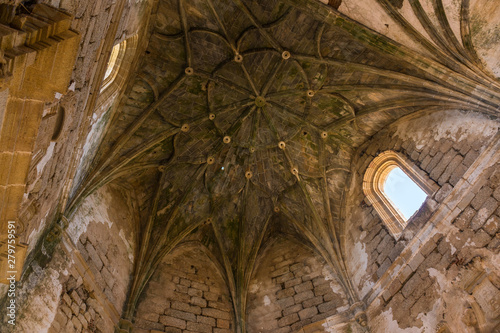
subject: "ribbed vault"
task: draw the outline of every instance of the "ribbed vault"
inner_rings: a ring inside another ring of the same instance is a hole
[[[379,0],[384,7],[432,57],[417,53],[357,23],[318,1],[280,0],[160,0],[152,14],[147,45],[123,97],[113,115],[93,164],[82,182],[75,187],[65,215],[71,216],[83,199],[98,188],[110,182],[128,183],[136,189],[142,213],[140,252],[125,318],[132,319],[138,297],[164,256],[182,242],[195,240],[203,244],[222,268],[232,297],[239,332],[244,332],[247,290],[255,262],[266,239],[280,233],[298,239],[319,253],[336,272],[350,304],[360,301],[350,283],[342,253],[342,199],[352,155],[357,147],[384,126],[406,115],[419,111],[458,109],[473,110],[496,116],[500,102],[499,83],[484,70],[471,42],[468,30],[468,1],[462,1],[462,36],[456,36],[447,23],[441,0],[436,0],[436,13],[442,26],[435,27],[417,0],[409,1],[431,39],[427,38],[406,22],[393,1]]]

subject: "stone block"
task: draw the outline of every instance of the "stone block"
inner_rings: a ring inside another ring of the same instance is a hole
[[[438,184],[443,185],[448,182],[452,174],[458,167],[458,166],[462,164],[463,158],[461,155],[456,155],[447,166],[444,171],[441,175],[438,180]]]
[[[303,267],[304,267],[304,263],[299,262],[301,263],[296,263],[290,266],[290,271],[293,272],[294,272],[299,269]]]
[[[402,270],[400,274],[398,275],[398,279],[401,283],[405,283],[406,280],[410,277],[413,272],[409,265],[406,265]]]
[[[289,297],[295,295],[295,290],[292,288],[286,288],[288,289],[281,290],[276,293],[276,297],[279,299],[281,299]]]
[[[487,232],[490,236],[494,236],[498,231],[500,227],[500,219],[498,216],[494,215],[490,217],[483,226],[483,230]]]
[[[479,152],[473,149],[470,149],[467,153],[464,158],[463,163],[465,166],[470,167],[475,160],[479,157]]]
[[[304,308],[308,308],[309,307],[315,306],[322,303],[323,301],[323,296],[317,296],[315,297],[310,299],[303,302],[302,304]]]
[[[196,316],[195,314],[178,310],[172,309],[166,309],[165,311],[165,315],[168,316],[187,321],[195,322],[197,321]]]
[[[209,289],[207,285],[206,284],[193,281],[191,284],[191,287],[194,288],[204,291],[209,291]]]
[[[413,256],[413,257],[408,264],[413,271],[417,270],[417,269],[422,262],[423,262],[425,258],[424,257],[421,253],[417,253],[417,254]]]
[[[281,283],[291,281],[293,278],[294,280],[294,274],[291,272],[289,272],[277,277],[276,279],[276,283],[280,284]]]
[[[299,321],[300,320],[297,314],[298,313],[293,313],[278,320],[278,326],[280,327],[289,326],[294,323]]]
[[[326,284],[330,283],[322,276],[318,276],[312,280],[314,288],[320,285]]]
[[[285,288],[288,288],[293,287],[301,283],[302,283],[302,279],[299,277],[297,278],[295,278],[291,280],[285,282]]]
[[[318,309],[315,307],[310,307],[302,310],[298,313],[301,320],[304,320],[312,317],[317,314],[318,314]]]
[[[300,303],[304,301],[312,298],[315,296],[312,290],[308,290],[297,294],[294,296],[295,303]]]
[[[200,297],[191,297],[190,304],[201,307],[206,307],[207,305],[207,301],[204,299]]]
[[[453,188],[449,183],[445,183],[438,191],[435,196],[435,200],[439,202],[441,202],[445,199],[446,199],[453,189]]]
[[[181,329],[186,329],[187,325],[185,320],[180,319],[169,316],[160,316],[160,323],[161,323],[166,326],[169,326]]]
[[[115,283],[115,279],[114,278],[107,268],[104,266],[101,271],[101,274],[108,287],[112,289]]]
[[[302,304],[298,304],[291,306],[283,310],[283,316],[287,316],[293,313],[296,313],[303,309],[303,308]]]
[[[487,248],[491,250],[498,250],[500,247],[500,233],[497,233],[492,239],[488,245]]]
[[[67,293],[64,293],[62,297],[64,301],[65,301],[68,306],[71,306],[72,302],[72,301],[70,297]]]
[[[314,294],[317,296],[325,295],[326,294],[330,292],[331,292],[331,288],[329,284],[323,284],[314,288]]]
[[[214,328],[213,331],[213,333],[232,333],[232,331],[228,329],[220,328]]]
[[[498,186],[494,191],[492,195],[497,201],[500,201],[500,186]]]
[[[209,308],[206,308],[202,309],[202,314],[205,316],[212,317],[217,319],[221,319],[230,320],[230,314],[227,312],[216,309]]]
[[[427,170],[427,166],[428,166],[432,159],[432,156],[430,155],[426,155],[422,161],[420,165],[423,170]]]
[[[393,262],[399,255],[402,252],[406,245],[405,242],[401,241],[400,241],[395,244],[387,255],[389,259]]]
[[[175,286],[175,291],[186,294],[188,294],[189,288],[183,285],[179,284]]]
[[[314,289],[313,288],[313,284],[310,282],[312,281],[308,281],[304,282],[295,286],[294,287],[295,292],[298,294],[305,291]]]
[[[203,297],[208,301],[217,301],[218,299],[218,294],[209,291],[205,291],[204,293],[203,291]]]
[[[294,262],[295,261],[289,259],[287,260],[286,260],[276,263],[275,268],[278,269],[285,266],[289,266],[293,264]]]
[[[276,271],[271,272],[270,277],[272,278],[280,276],[285,274],[289,272],[289,267],[287,266],[285,266],[280,268],[275,270]]]
[[[380,279],[387,270],[388,270],[392,263],[389,258],[386,258],[382,265],[377,269],[376,273],[378,278]]]
[[[437,152],[432,158],[429,162],[425,167],[425,169],[423,166],[423,162],[421,166],[428,172],[429,173],[433,170],[440,161],[444,155],[442,152]]]
[[[229,329],[230,327],[230,321],[228,320],[221,319],[217,319],[217,326],[218,328]]]
[[[187,279],[183,278],[179,278],[179,284],[184,286],[187,287],[191,287],[191,281]]]
[[[217,309],[229,312],[232,310],[231,304],[229,303],[211,301],[209,302],[208,303],[208,307]]]
[[[481,229],[479,230],[478,230],[472,238],[472,241],[476,247],[480,247],[478,248],[484,247],[490,242],[491,238],[491,236],[483,230]]]
[[[453,222],[454,225],[461,230],[464,230],[469,227],[469,225],[473,217],[475,216],[476,212],[471,206],[469,206],[465,208],[465,209]]]
[[[474,209],[479,210],[486,200],[492,195],[493,191],[489,186],[483,186],[478,192],[475,196],[473,200],[471,201],[471,205]]]
[[[295,304],[294,298],[292,296],[290,297],[289,297],[277,300],[278,306],[279,304],[281,308],[286,308]]]
[[[81,332],[83,328],[83,326],[82,324],[76,316],[73,316],[71,320],[71,322],[72,322],[74,326],[76,331],[79,332]]]
[[[187,325],[187,329],[193,331],[193,332],[204,333],[212,333],[212,326],[203,323],[193,322],[188,322]]]
[[[99,272],[102,269],[103,265],[102,261],[96,251],[92,243],[88,242],[87,241],[86,246],[87,254],[88,252],[90,258],[96,267]]]
[[[494,213],[498,206],[498,202],[495,198],[491,197],[489,197],[482,205],[475,216],[473,217],[470,225],[473,230],[476,230],[482,227],[490,216]]]
[[[76,303],[72,303],[71,308],[73,314],[78,315],[79,313],[79,309],[80,309],[78,305]]]
[[[328,317],[336,313],[336,309],[329,312],[321,313],[316,315],[311,318],[311,322],[316,323],[323,320]],[[312,331],[315,333],[316,333],[316,331]]]
[[[457,167],[452,173],[449,179],[449,183],[453,186],[457,186],[456,185],[460,180],[465,173],[467,171],[468,167],[462,163],[461,164],[457,166]]]
[[[78,319],[81,323],[83,327],[83,329],[87,329],[88,327],[88,323],[84,316],[81,314],[79,314],[78,317]]]
[[[197,322],[200,323],[214,327],[216,326],[216,319],[215,319],[211,317],[202,316],[198,315],[197,318]]]
[[[172,333],[182,333],[182,330],[178,328],[170,327],[166,327],[164,331],[151,331],[151,333],[157,333],[155,332],[161,333],[159,332]],[[135,333],[135,331],[133,332]]]
[[[163,332],[164,328],[164,324],[161,323],[148,321],[140,318],[136,318],[134,325],[136,327],[146,327],[152,330],[157,330]],[[96,326],[98,325],[98,321],[96,319]]]
[[[336,310],[339,305],[339,303],[335,300],[333,301],[327,302],[320,305],[318,305],[317,310],[318,308],[319,312],[324,313],[329,312],[333,310]]]

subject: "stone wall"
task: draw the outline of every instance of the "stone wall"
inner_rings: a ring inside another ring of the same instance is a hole
[[[461,112],[446,112],[442,114],[425,115],[397,123],[375,136],[369,143],[360,149],[359,158],[352,164],[355,169],[346,210],[348,232],[345,246],[348,257],[347,261],[355,286],[372,311],[370,320],[375,331],[397,331],[404,328],[435,329],[439,326],[448,325],[453,331],[470,332],[473,328],[464,324],[454,306],[446,310],[446,304],[468,298],[463,286],[455,280],[470,270],[472,257],[478,256],[481,263],[479,271],[498,272],[489,274],[487,281],[499,281],[498,269],[485,269],[489,265],[493,265],[494,253],[498,253],[498,202],[497,177],[494,165],[474,183],[464,183],[463,177],[482,154],[497,132],[498,124],[480,115]],[[394,150],[404,155],[438,185],[439,189],[410,220],[400,239],[395,241],[374,209],[368,205],[361,190],[362,179],[367,166],[377,154],[386,150]],[[442,206],[453,210],[455,218],[447,222],[435,217],[443,210]],[[464,193],[462,188],[470,192],[455,209],[450,202],[460,193]],[[460,306],[464,312],[474,306],[463,301]],[[426,243],[417,246],[421,238]]]
[[[446,325],[452,332],[475,332],[480,329],[485,332],[494,332],[500,328],[498,318],[500,307],[498,300],[500,296],[500,270],[495,259],[500,249],[499,216],[500,164],[496,163],[485,175],[486,184],[473,191],[471,196],[462,203],[466,206],[448,228],[441,227],[422,247],[417,260],[404,268],[397,278],[388,287],[381,297],[381,303],[373,313],[375,317],[374,326],[379,329],[386,325],[393,326],[396,320],[400,328],[417,327],[423,329]]]
[[[54,221],[58,201],[72,181],[75,159],[80,159],[78,145],[83,144],[93,125],[99,121],[115,99],[109,98],[105,104],[95,110],[95,114],[87,115],[85,111],[94,90],[102,84],[96,79],[98,64],[108,62],[102,54],[103,46],[117,1],[105,0],[83,0],[79,1],[47,0],[42,2],[62,10],[74,16],[70,28],[81,34],[77,56],[69,86],[64,94],[56,94],[52,102],[45,106],[34,148],[28,176],[26,180],[27,187],[26,192],[30,196],[25,196],[21,206],[20,220],[27,224],[23,241],[30,245],[29,252],[33,249],[44,229]],[[144,6],[143,2],[131,2],[126,1],[123,17],[119,22],[114,44],[138,33],[140,10]],[[51,140],[57,117],[57,110],[60,106],[65,110],[61,133],[56,140]],[[101,133],[93,133],[95,137]],[[101,123],[100,130],[104,128]],[[81,174],[86,172],[82,169]]]
[[[26,273],[27,278],[17,284],[16,300],[20,306],[17,310],[18,326],[14,327],[2,323],[4,328],[0,332],[18,332],[19,330],[27,332],[62,332],[66,333],[77,332],[112,332],[120,317],[125,301],[133,271],[136,246],[136,218],[130,199],[121,195],[121,191],[111,186],[105,186],[87,198],[75,215],[51,257],[42,255],[31,262]],[[42,246],[42,254],[52,244],[46,241]]]
[[[251,333],[263,332],[283,333],[294,332],[307,325],[321,320],[346,310],[348,306],[342,290],[331,271],[322,259],[303,246],[288,240],[280,239],[266,249],[267,254],[264,260],[259,264],[250,284],[249,290],[247,316],[247,331]]]
[[[96,298],[83,284],[83,279],[76,271],[70,275],[68,280],[63,286],[63,291],[56,314],[48,332],[50,333],[67,332],[112,332],[114,329],[114,324],[106,314],[104,309]]]
[[[165,258],[155,272],[144,291],[138,304],[135,319],[135,332],[140,333],[158,332],[181,333],[227,333],[234,332],[234,323],[232,301],[225,283],[217,268],[200,248],[187,246],[178,248]]]

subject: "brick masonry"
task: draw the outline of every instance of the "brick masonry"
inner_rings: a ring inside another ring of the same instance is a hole
[[[396,240],[391,236],[373,208],[366,205],[361,191],[354,189],[350,198],[353,203],[350,207],[351,220],[347,253],[352,253],[350,263],[354,280],[362,296],[369,294],[372,287],[386,272],[413,238],[431,217],[436,207],[447,198],[465,173],[478,158],[495,131],[487,121],[479,116],[469,115],[461,120],[453,131],[446,132],[447,121],[424,116],[410,129],[408,124],[396,125],[374,137],[370,144],[365,147],[356,162],[357,173],[352,185],[358,187],[368,164],[378,152],[391,149],[401,153],[422,170],[431,179],[439,185],[439,189],[410,220],[400,239]],[[459,206],[461,211],[450,226],[442,226],[443,230],[434,230],[433,235],[412,258],[380,295],[381,305],[372,307],[370,313],[375,323],[373,330],[385,330],[391,320],[396,320],[400,329],[412,327],[435,327],[430,324],[431,317],[442,316],[449,320],[448,327],[465,332],[468,326],[461,320],[456,320],[441,307],[448,301],[455,302],[448,295],[464,294],[463,289],[443,285],[471,268],[472,257],[479,255],[484,270],[488,257],[498,252],[499,242],[499,177],[498,164],[486,171]],[[500,288],[498,271],[488,276],[496,288]],[[424,137],[419,127],[424,125],[431,129]],[[464,312],[472,306],[465,301],[460,304]],[[473,122],[476,128],[466,129]],[[361,273],[365,266],[366,274]]]
[[[228,333],[233,332],[234,328],[233,310],[230,295],[220,274],[216,268],[202,251],[196,248],[192,249],[181,249],[175,251],[162,262],[152,277],[139,302],[135,318],[135,332],[142,333],[147,333],[151,330],[174,333],[190,333],[194,332],[213,333]]]
[[[281,239],[265,251],[269,254],[260,264],[251,282],[247,313],[248,319],[248,332],[275,332],[284,333],[297,331],[304,326],[322,320],[339,312],[345,311],[348,307],[341,288],[338,284],[328,267],[323,260],[301,245],[287,240]]]

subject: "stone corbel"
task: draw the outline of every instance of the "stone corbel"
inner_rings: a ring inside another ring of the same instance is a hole
[[[133,324],[131,321],[121,318],[118,323],[115,327],[115,333],[129,333],[133,332]]]
[[[362,327],[367,327],[368,323],[368,319],[366,314],[365,311],[365,304],[362,302],[357,302],[352,305],[351,304],[350,310],[356,322]]]

